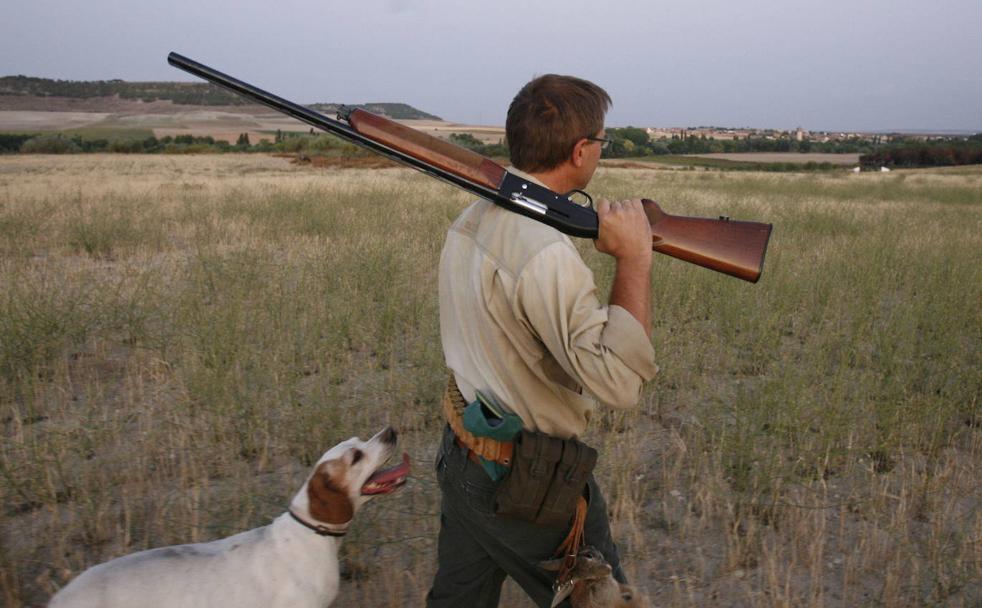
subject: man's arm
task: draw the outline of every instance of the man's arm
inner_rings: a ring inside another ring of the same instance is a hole
[[[615,276],[608,303],[624,308],[641,324],[649,338],[651,334],[650,272],[652,260],[651,229],[640,199],[611,202],[601,198],[597,206],[599,221],[599,235],[595,245],[598,251],[614,256],[616,263]]]
[[[526,322],[551,356],[568,376],[600,401],[614,407],[633,407],[637,405],[644,382],[652,378],[658,371],[650,338],[650,296],[651,232],[639,200],[622,203],[598,202],[598,217],[603,217],[597,246],[600,251],[614,256],[618,265],[608,307],[599,302],[592,273],[569,241],[558,241],[540,251],[526,264],[517,277],[514,304],[517,318]]]
[[[518,276],[515,290],[514,311],[519,320],[526,323],[550,356],[543,357],[532,350],[530,365],[551,367],[547,359],[553,359],[570,379],[605,404],[615,407],[629,408],[637,405],[644,382],[651,379],[658,371],[651,342],[636,314],[621,305],[605,306],[599,299],[592,272],[569,241],[557,241],[541,251],[529,261]],[[629,262],[621,271],[621,284],[634,287],[639,280],[624,280],[633,270]],[[645,307],[636,305],[638,312]]]

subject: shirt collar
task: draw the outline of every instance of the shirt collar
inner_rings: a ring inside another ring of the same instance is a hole
[[[518,169],[512,166],[508,166],[506,170],[524,180],[529,181],[535,184],[544,187],[549,188],[539,180],[533,176]]]

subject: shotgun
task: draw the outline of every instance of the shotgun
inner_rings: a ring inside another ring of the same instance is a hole
[[[570,193],[561,194],[518,177],[493,161],[473,151],[429,135],[362,109],[342,107],[334,119],[260,89],[172,51],[167,59],[171,65],[287,115],[465,190],[514,212],[549,225],[570,236],[596,239],[598,232],[598,216],[594,209],[573,202]],[[643,206],[651,226],[655,251],[754,283],[759,279],[772,226],[764,223],[731,220],[723,215],[716,219],[679,216],[666,213],[653,201],[643,198]]]

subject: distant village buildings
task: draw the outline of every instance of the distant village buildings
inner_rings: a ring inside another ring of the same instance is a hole
[[[650,139],[655,140],[664,138],[669,140],[676,139],[699,138],[704,136],[708,139],[710,138],[722,140],[729,140],[742,139],[756,134],[756,130],[752,129],[734,129],[707,127],[701,128],[647,128],[646,131]]]
[[[813,141],[822,143],[853,140],[858,139],[871,140],[875,143],[886,143],[896,138],[896,134],[857,132],[810,131],[800,126],[792,130],[708,127],[680,128],[650,127],[645,130],[652,141],[661,139],[670,140],[694,138],[700,138],[720,140],[731,140],[752,138],[773,140],[790,139],[798,142]],[[943,134],[915,134],[905,133],[903,138],[927,140],[944,139],[950,136]]]

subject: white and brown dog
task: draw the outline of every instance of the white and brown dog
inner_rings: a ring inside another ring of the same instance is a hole
[[[288,511],[268,525],[213,542],[156,548],[115,559],[85,571],[53,597],[49,607],[169,607],[328,607],[337,594],[339,581],[338,548],[355,512],[372,497],[392,492],[405,483],[409,470],[409,457],[404,453],[402,464],[386,469],[380,468],[395,451],[397,433],[388,427],[366,442],[354,437],[325,452],[301,490],[293,497]]]

